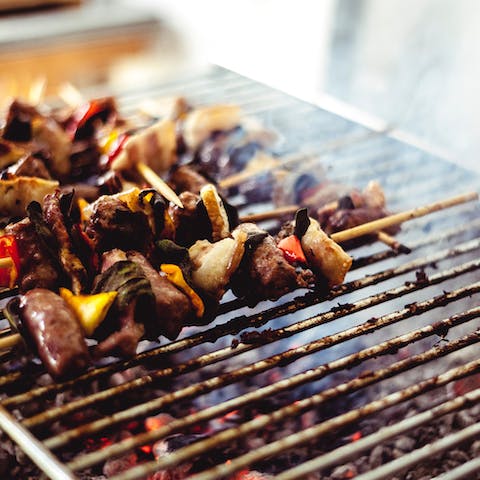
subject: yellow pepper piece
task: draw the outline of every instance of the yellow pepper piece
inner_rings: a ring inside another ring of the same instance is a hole
[[[196,292],[188,285],[184,278],[181,269],[177,265],[173,264],[162,264],[160,267],[161,271],[167,275],[168,280],[176,286],[189,297],[192,304],[195,310],[197,317],[202,317],[204,313],[204,306],[203,302]]]
[[[143,211],[142,205],[140,204],[139,197],[140,191],[136,186],[126,191],[113,195],[113,197],[118,199],[122,201],[127,204],[128,208],[133,212]]]
[[[117,291],[98,293],[100,294],[88,295],[75,295],[69,290],[65,288],[60,288],[60,295],[72,309],[75,313],[86,335],[90,337],[105,318],[109,309],[113,303],[118,293]]]
[[[103,154],[105,154],[109,153],[112,148],[113,145],[117,140],[119,138],[119,134],[118,130],[115,129],[110,132],[108,136],[101,141],[100,142],[100,149]]]
[[[83,197],[79,197],[77,201],[78,206],[80,211],[80,216],[81,222],[86,223],[89,219],[91,215],[91,213],[89,210],[90,205]]]

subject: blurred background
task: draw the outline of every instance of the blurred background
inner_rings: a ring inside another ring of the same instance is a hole
[[[241,1],[107,0],[22,0],[18,1],[0,0],[0,65],[0,89],[3,99],[10,95],[25,94],[32,84],[43,78],[47,80],[47,93],[53,94],[63,82],[70,81],[82,90],[100,84],[115,92],[169,80],[217,64],[376,127],[392,126],[465,166],[480,171],[477,154],[480,149],[479,97],[476,92],[480,79],[480,2],[473,0],[246,0]]]

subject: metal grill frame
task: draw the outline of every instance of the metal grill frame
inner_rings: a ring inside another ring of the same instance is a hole
[[[275,329],[258,344],[240,343],[235,347],[219,348],[171,367],[157,370],[144,377],[89,395],[60,407],[54,407],[19,421],[10,413],[33,401],[37,401],[79,385],[84,385],[164,355],[188,351],[192,348],[250,328],[259,328],[274,320],[321,304],[326,294],[312,292],[289,299],[253,314],[239,315],[246,306],[239,299],[221,304],[220,313],[229,317],[227,321],[138,355],[132,359],[97,368],[73,380],[35,388],[6,399],[0,403],[0,426],[52,480],[76,478],[74,473],[202,422],[218,417],[272,395],[313,381],[432,336],[441,337],[450,329],[480,318],[480,307],[469,308],[445,317],[436,310],[480,293],[480,282],[473,282],[411,303],[345,329],[232,370],[51,437],[39,433],[51,423],[83,409],[153,385],[160,379],[174,378],[306,331],[435,286],[442,287],[447,281],[461,281],[480,269],[478,254],[480,247],[480,220],[471,220],[480,210],[477,205],[470,204],[414,221],[404,227],[401,235],[414,253],[433,247],[427,254],[412,259],[390,249],[375,249],[355,258],[352,273],[367,271],[363,275],[332,290],[327,297],[329,302],[374,286],[375,292],[350,303],[342,304]],[[397,165],[400,157],[404,168],[417,166],[415,174],[421,176],[433,171],[433,181],[419,184],[416,198],[406,198],[401,177],[397,176],[385,184],[389,206],[398,211],[439,198],[437,192],[479,190],[480,181],[477,176],[426,152],[398,141],[384,128],[374,131],[226,70],[216,67],[207,73],[138,91],[116,93],[122,110],[131,113],[142,100],[173,93],[183,93],[197,105],[228,101],[239,104],[246,112],[270,122],[286,139],[279,154],[289,155],[294,166],[313,156],[328,164],[339,163],[340,171],[333,170],[334,178],[356,186]],[[158,430],[143,433],[100,450],[80,455],[65,465],[53,453],[79,439],[154,413],[181,399],[191,399],[281,365],[288,365],[302,358],[422,314],[432,312],[439,320],[333,360],[176,420]],[[271,423],[315,408],[327,401],[358,390],[480,342],[479,327],[447,343],[434,346],[366,376],[358,376],[235,427],[229,428],[181,449],[162,459],[139,465],[112,478],[122,480],[143,478],[161,468],[174,467],[217,446],[259,430]],[[191,477],[197,480],[224,478],[252,464],[313,440],[324,434],[474,373],[480,372],[480,360],[475,359],[364,405],[243,455]],[[301,478],[309,473],[331,468],[386,440],[443,416],[479,403],[480,389],[446,401],[403,421],[294,467],[277,475],[282,480]],[[383,478],[412,467],[434,452],[440,452],[480,436],[479,424],[452,434],[433,444],[417,450],[357,478],[364,480]],[[448,265],[429,277],[427,282],[413,281],[383,289],[381,283],[404,278],[407,274],[443,261]],[[480,462],[473,460],[441,476],[453,480],[480,471]],[[23,373],[18,371],[0,377],[0,389],[21,382]],[[282,125],[292,125],[292,114],[297,121],[297,129],[282,129]],[[394,260],[395,266],[378,269],[377,265]],[[308,134],[301,130],[310,119]],[[313,138],[304,138],[313,132],[320,132]],[[433,233],[424,233],[431,226]]]

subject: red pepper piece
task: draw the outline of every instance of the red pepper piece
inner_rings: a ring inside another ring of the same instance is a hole
[[[10,267],[0,268],[0,286],[5,287],[13,287],[20,267],[20,258],[15,238],[13,235],[4,235],[0,237],[0,258],[10,257],[12,260],[14,265]]]
[[[291,263],[299,262],[300,263],[307,263],[306,258],[302,249],[300,240],[296,235],[292,235],[283,239],[278,243],[278,247],[282,250],[286,259]]]
[[[121,134],[119,138],[116,143],[116,145],[108,155],[108,165],[112,165],[111,164],[115,158],[119,155],[123,148],[129,136],[128,134]]]

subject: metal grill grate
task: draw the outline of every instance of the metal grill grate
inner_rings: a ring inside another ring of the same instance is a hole
[[[122,480],[144,478],[160,469],[175,467],[200,456],[215,456],[216,450],[312,411],[318,412],[316,421],[297,432],[282,431],[270,441],[255,448],[239,448],[233,457],[217,461],[190,477],[198,480],[224,478],[246,467],[276,462],[288,452],[360,425],[363,420],[416,399],[427,398],[423,411],[372,432],[355,442],[332,443],[331,448],[277,471],[281,480],[302,478],[313,472],[325,472],[398,435],[480,403],[480,388],[461,395],[452,395],[453,382],[480,372],[478,353],[480,308],[476,304],[480,290],[479,273],[480,224],[478,204],[469,204],[413,221],[404,227],[397,238],[413,250],[407,257],[377,244],[353,250],[354,264],[346,283],[332,290],[326,298],[316,293],[293,292],[276,303],[262,302],[254,311],[238,300],[226,300],[214,324],[199,330],[187,330],[179,340],[151,348],[132,359],[103,365],[71,381],[40,386],[34,382],[42,373],[41,367],[13,370],[0,377],[0,389],[10,395],[1,402],[0,426],[53,480],[71,478],[102,465],[107,460],[180,432],[185,432],[236,411],[243,411],[270,400],[268,409],[235,425],[226,425],[161,458],[143,462],[111,478]],[[330,170],[329,177],[360,187],[369,179],[378,179],[384,185],[391,210],[402,210],[465,191],[478,190],[479,178],[467,171],[392,138],[384,132],[376,132],[220,68],[174,83],[118,95],[123,111],[133,111],[142,100],[178,92],[200,104],[229,101],[237,104],[286,136],[278,154],[295,156],[298,162],[313,155]],[[474,424],[357,477],[366,480],[388,478],[429,459],[433,455],[480,437],[480,425]],[[108,436],[129,424],[178,406],[186,413],[154,431],[137,431],[128,438],[85,453],[85,440]],[[480,469],[479,461],[470,460],[440,478],[469,478]],[[270,328],[251,343],[246,336],[232,344],[245,329]],[[147,367],[136,378],[129,378],[126,372],[138,366]],[[107,379],[123,374],[121,385],[113,386]],[[428,276],[418,279],[414,272],[424,269]]]

